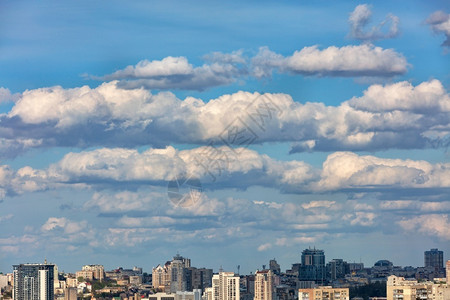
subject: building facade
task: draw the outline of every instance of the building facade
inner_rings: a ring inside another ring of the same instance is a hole
[[[418,300],[416,299],[425,300],[446,300],[450,299],[450,285],[443,283],[435,283],[431,281],[419,282],[416,280],[408,280],[402,277],[398,277],[394,275],[388,276],[387,287],[387,300]]]
[[[443,251],[440,251],[437,249],[432,249],[424,252],[424,266],[427,267],[432,267],[440,269],[444,268]]]
[[[333,288],[330,286],[322,286],[317,288],[309,289],[299,289],[298,299],[301,300],[349,300],[349,288]]]
[[[326,274],[325,255],[323,250],[308,248],[310,249],[306,249],[302,252],[301,261],[301,265],[299,268],[299,281],[313,281],[317,283],[322,284],[326,281]]]
[[[273,272],[270,270],[264,270],[260,271],[256,271],[255,275],[254,288],[254,300],[272,300],[274,299],[273,295],[274,291],[273,286]]]
[[[43,264],[27,264],[13,265],[13,280],[14,284],[13,293],[13,300],[54,300],[54,281],[55,275],[54,271],[55,265],[45,263]]]
[[[240,280],[239,276],[235,276],[234,272],[219,272],[219,274],[214,274],[212,280],[212,300],[240,300]]]

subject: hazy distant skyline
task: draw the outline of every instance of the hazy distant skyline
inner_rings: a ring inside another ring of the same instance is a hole
[[[450,141],[450,52],[450,4],[445,1],[359,1],[200,1],[173,1],[68,1],[63,3],[24,1],[2,1],[0,9],[0,272],[9,272],[15,263],[51,261],[66,271],[75,271],[85,264],[103,264],[106,269],[139,266],[147,271],[178,253],[191,259],[193,266],[234,271],[239,264],[243,273],[253,272],[275,257],[283,270],[300,261],[301,251],[314,246],[325,251],[327,261],[338,258],[371,266],[379,259],[387,259],[399,266],[422,266],[424,251],[439,247],[447,261],[450,257],[450,164],[448,148]],[[190,189],[177,190],[176,179],[190,177],[192,202],[177,203]]]

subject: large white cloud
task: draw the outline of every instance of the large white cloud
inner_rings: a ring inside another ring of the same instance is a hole
[[[346,152],[338,152],[328,156],[323,165],[321,178],[316,187],[319,190],[332,189],[330,190],[360,188],[372,189],[379,188],[383,189],[390,188],[423,188],[450,187],[450,164],[441,163],[435,164],[431,164],[425,161],[421,161],[394,159],[386,159],[373,156],[360,156],[354,153]]]
[[[407,82],[370,86],[361,97],[356,97],[338,106],[326,106],[322,103],[297,103],[287,94],[266,94],[239,92],[205,102],[200,99],[189,97],[182,101],[169,92],[153,94],[143,89],[122,89],[114,82],[105,83],[96,88],[85,87],[70,89],[55,87],[26,91],[7,115],[1,116],[0,141],[1,154],[11,156],[29,148],[40,147],[67,146],[84,148],[95,146],[122,147],[134,147],[144,145],[160,147],[174,143],[197,144],[208,144],[213,142],[217,145],[227,143],[234,147],[267,142],[296,142],[291,152],[319,150],[329,151],[342,150],[372,150],[396,148],[412,149],[430,147],[440,147],[448,145],[450,109],[449,95],[439,80],[431,80],[415,86]],[[233,137],[233,133],[245,131],[238,139]]]
[[[437,194],[441,193],[441,189],[450,189],[450,163],[433,163],[417,160],[388,159],[367,155],[363,156],[352,152],[337,152],[330,154],[324,162],[322,169],[317,169],[302,161],[286,161],[276,160],[252,150],[241,148],[232,149],[223,146],[217,148],[205,146],[188,150],[177,150],[172,147],[161,149],[151,149],[141,152],[134,150],[119,148],[105,148],[75,153],[68,153],[59,161],[42,170],[24,167],[16,171],[7,166],[0,167],[0,187],[4,195],[12,195],[71,186],[75,188],[92,186],[98,189],[127,189],[145,186],[166,187],[169,182],[189,178],[199,180],[199,184],[209,190],[214,190],[231,188],[244,189],[254,186],[262,186],[276,189],[284,193],[302,194],[365,190],[369,192],[386,191],[395,192],[402,189],[426,189]],[[111,209],[121,205],[129,209],[142,205],[142,200],[133,198],[126,192],[113,199],[96,198],[95,202],[102,202],[106,208],[111,204]],[[315,201],[310,203],[311,207],[304,206],[305,209],[336,206],[334,202]],[[368,210],[368,207],[360,207],[361,210]],[[152,205],[149,199],[146,205]]]

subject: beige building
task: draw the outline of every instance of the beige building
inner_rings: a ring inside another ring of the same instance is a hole
[[[299,293],[298,298],[300,300],[349,300],[349,288],[333,288],[330,286],[321,286],[311,289],[299,289]]]
[[[93,279],[102,281],[105,277],[105,273],[103,265],[85,265],[82,267],[82,271],[88,272],[92,272],[92,277]]]
[[[87,281],[92,281],[94,278],[93,272],[91,271],[77,271],[76,274],[76,278],[82,278]]]
[[[168,262],[163,266],[159,265],[155,268],[152,269],[152,283],[153,287],[159,290],[164,291],[166,290],[166,288],[170,289],[170,285],[172,280],[171,272],[172,274],[171,264],[172,263]]]
[[[240,280],[239,276],[235,276],[234,272],[219,272],[219,274],[214,274],[212,281],[212,300],[240,300]]]
[[[256,271],[255,273],[254,290],[254,300],[271,300],[274,298],[273,295],[273,272],[270,270],[264,270],[260,271]]]
[[[450,260],[447,260],[446,263],[446,281],[447,285],[450,285]]]
[[[387,300],[414,300],[418,299],[423,300],[450,300],[450,285],[443,283],[436,283],[429,281],[423,282],[419,282],[416,280],[408,280],[402,277],[392,275],[388,277],[387,286]]]
[[[64,299],[67,300],[77,300],[77,288],[73,287],[69,287],[65,289],[64,295]]]

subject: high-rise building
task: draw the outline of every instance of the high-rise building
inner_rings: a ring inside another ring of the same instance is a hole
[[[274,259],[269,261],[269,269],[274,273],[272,274],[280,275],[281,271],[280,266],[275,259],[274,257]]]
[[[54,300],[54,276],[55,278],[54,269],[55,265],[45,263],[43,264],[27,264],[13,265],[14,286],[13,291],[13,300]]]
[[[271,300],[274,298],[273,295],[273,272],[270,270],[264,270],[260,271],[256,271],[255,275],[254,288],[254,300]]]
[[[240,300],[240,280],[239,276],[237,276],[232,272],[219,272],[219,274],[214,274],[212,280],[212,300]]]
[[[186,276],[187,288],[190,291],[195,289],[199,289],[203,291],[204,291],[205,288],[210,287],[212,286],[212,282],[213,270],[211,269],[190,267],[187,270]]]
[[[152,283],[153,287],[158,289],[162,291],[174,293],[178,291],[184,291],[191,290],[192,275],[189,269],[191,265],[190,259],[181,256],[178,254],[174,256],[172,261],[168,261],[164,266],[159,265],[155,268],[152,269]]]
[[[299,281],[313,281],[317,283],[323,284],[325,282],[326,276],[325,256],[323,250],[308,248],[310,249],[306,249],[302,252],[301,261],[301,265],[299,269]]]
[[[442,269],[444,266],[443,255],[443,251],[439,251],[438,249],[432,249],[424,252],[424,266],[427,267],[433,267],[438,269]]]
[[[332,259],[327,265],[327,272],[328,278],[332,281],[336,280],[337,279],[344,278],[349,269],[348,266],[347,262],[341,259]]]

